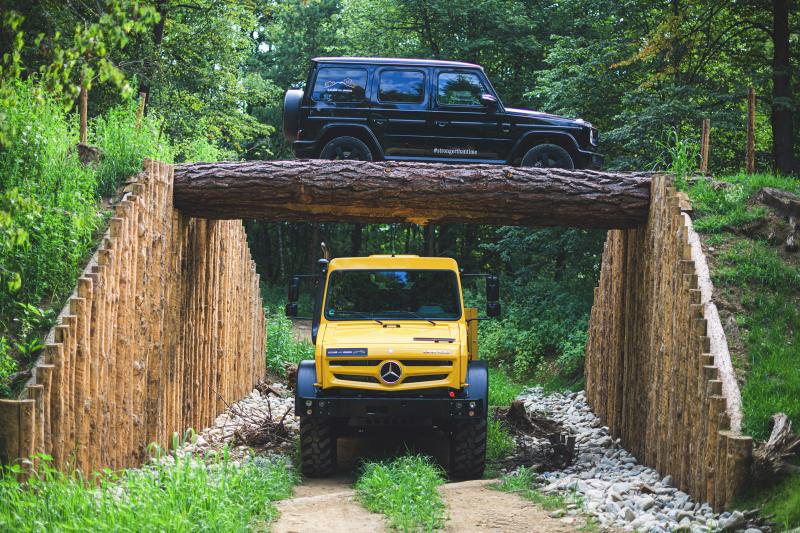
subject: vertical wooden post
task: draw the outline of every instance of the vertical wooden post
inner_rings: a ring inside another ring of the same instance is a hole
[[[80,92],[80,144],[88,144],[88,92],[85,83],[82,82]]]
[[[752,175],[755,171],[755,113],[756,99],[754,90],[751,86],[748,90],[747,130],[746,163],[746,172]]]
[[[701,152],[700,173],[704,175],[708,173],[709,147],[710,135],[710,119],[707,118],[702,121],[701,148]]]
[[[147,93],[143,92],[139,92],[139,98],[138,107],[136,117],[136,129],[140,128],[145,108],[146,103]]]

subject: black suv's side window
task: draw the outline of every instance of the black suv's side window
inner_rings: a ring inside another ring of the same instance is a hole
[[[461,72],[442,72],[438,74],[437,89],[437,100],[439,105],[477,106],[481,105],[480,98],[486,91],[480,78],[476,74]]]
[[[387,70],[381,71],[379,80],[378,101],[389,103],[420,103],[424,101],[425,85],[425,73],[415,70]]]
[[[312,99],[319,102],[359,102],[365,100],[365,89],[367,81],[367,73],[366,69],[352,68],[325,67],[318,69],[316,80],[312,94]]]

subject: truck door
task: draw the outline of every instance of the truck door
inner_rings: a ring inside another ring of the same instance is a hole
[[[449,160],[485,160],[495,162],[504,161],[510,144],[509,131],[510,125],[503,122],[504,114],[498,110],[488,109],[481,101],[481,94],[493,94],[478,71],[453,69],[436,69],[433,89],[434,97],[432,119],[433,136],[431,140],[431,156]]]
[[[426,155],[427,115],[429,97],[427,89],[427,69],[392,66],[376,69],[374,99],[370,118],[372,129],[381,141],[386,158],[409,156],[421,157]]]

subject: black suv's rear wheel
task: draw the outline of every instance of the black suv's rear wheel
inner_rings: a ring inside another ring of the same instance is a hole
[[[522,159],[521,166],[526,167],[553,168],[574,169],[574,163],[572,158],[568,152],[563,148],[557,145],[551,144],[541,144],[535,146],[529,150]]]
[[[320,154],[320,159],[341,160],[349,160],[372,161],[373,156],[369,148],[364,142],[357,138],[349,136],[343,136],[332,139],[324,146]]]
[[[484,417],[477,420],[469,420],[457,422],[451,433],[450,462],[450,476],[458,479],[476,479],[482,477],[485,467],[487,428],[487,422]]]
[[[302,417],[300,421],[300,444],[301,466],[302,473],[309,477],[326,477],[335,473],[337,448],[336,437],[333,426],[330,420],[323,418]]]

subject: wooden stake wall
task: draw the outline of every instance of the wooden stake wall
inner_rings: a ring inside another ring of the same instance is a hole
[[[746,481],[752,449],[752,438],[732,433],[714,355],[710,353],[710,346],[686,224],[670,176],[658,175],[653,178],[649,218],[645,227],[609,231],[603,255],[601,274],[591,315],[585,369],[587,398],[595,413],[604,420],[614,437],[621,437],[623,445],[641,461],[662,473],[672,475],[677,487],[719,509],[730,503]]]
[[[19,400],[0,400],[0,461],[9,462],[43,452],[52,456],[59,467],[73,466],[87,472],[140,465],[151,441],[167,448],[173,434],[208,426],[225,404],[243,398],[265,374],[265,326],[258,278],[241,221],[214,221],[186,217],[172,207],[173,167],[146,160],[144,172],[128,187],[111,220],[109,229],[47,339],[44,354],[33,371],[33,378]]]

